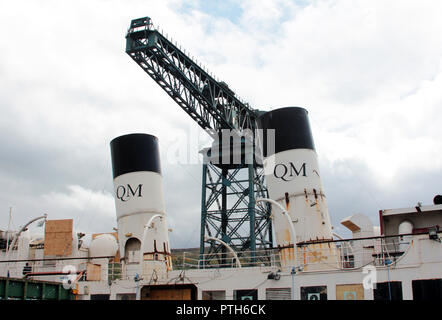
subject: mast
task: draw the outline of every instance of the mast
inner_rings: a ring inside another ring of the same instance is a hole
[[[9,217],[7,233],[7,240],[6,249],[8,253],[9,244],[10,230],[10,228],[12,217],[12,207],[10,207],[9,213]]]

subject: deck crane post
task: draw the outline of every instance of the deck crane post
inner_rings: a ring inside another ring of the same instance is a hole
[[[246,129],[253,131],[256,127],[256,119],[261,112],[253,109],[246,103],[240,101],[226,83],[216,80],[153,25],[149,16],[132,20],[126,36],[126,53],[203,129],[215,138],[220,137],[223,130],[242,132]],[[206,237],[216,237],[231,246],[241,256],[246,256],[245,251],[250,251],[251,263],[255,262],[255,251],[272,248],[272,231],[269,205],[263,204],[255,205],[255,198],[268,196],[262,167],[254,159],[252,163],[224,164],[220,161],[205,161],[203,165],[202,184],[200,255],[201,267],[208,267],[216,265],[225,265],[227,252],[224,246],[213,241],[205,241]],[[213,146],[204,151],[207,157],[216,153]],[[219,148],[219,156],[222,157],[222,152]]]

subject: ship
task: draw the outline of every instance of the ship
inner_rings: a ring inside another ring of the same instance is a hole
[[[255,203],[266,202],[271,203],[275,246],[251,251],[237,251],[222,240],[211,237],[227,249],[216,253],[201,254],[203,248],[174,250],[170,248],[163,190],[158,138],[150,134],[136,133],[118,137],[111,141],[111,149],[116,215],[118,228],[107,233],[92,234],[90,243],[84,243],[85,233],[74,233],[72,219],[52,220],[46,215],[34,218],[18,231],[5,230],[0,232],[0,299],[146,300],[442,300],[442,246],[440,237],[442,220],[442,196],[436,194],[431,205],[418,204],[413,208],[380,209],[378,225],[374,225],[368,216],[358,213],[340,221],[352,234],[352,238],[345,238],[334,232],[331,224],[306,110],[298,107],[287,107],[265,113],[260,120],[262,127],[276,127],[276,139],[284,138],[265,159],[264,165],[271,165],[266,175],[270,198],[257,198]],[[31,223],[45,223],[44,236],[31,236],[27,228]]]
[[[110,143],[116,219],[117,229],[89,235],[75,231],[73,219],[52,220],[48,214],[33,218],[18,231],[7,229],[0,231],[0,299],[73,300],[442,300],[442,294],[442,195],[435,195],[432,204],[397,209],[380,208],[378,221],[373,222],[366,214],[353,214],[340,222],[353,236],[347,239],[336,233],[332,226],[307,110],[301,107],[290,106],[267,111],[256,110],[237,97],[225,82],[217,79],[156,28],[149,17],[132,20],[126,36],[126,53],[202,128],[213,138],[212,146],[201,150],[203,161],[201,208],[200,230],[200,248],[175,249],[170,246],[158,137],[147,133],[134,133],[116,137]],[[33,223],[44,224],[44,236],[31,235],[28,228]]]

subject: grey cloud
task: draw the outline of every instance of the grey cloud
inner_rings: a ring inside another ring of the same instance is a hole
[[[417,126],[410,128],[415,136],[431,142],[442,133],[435,123],[440,105],[440,93],[436,81],[432,94],[420,89],[416,101],[403,101],[435,77],[440,67],[441,45],[434,42],[442,29],[431,12],[438,12],[436,3],[415,13],[407,4],[398,8],[382,3],[375,32],[365,32],[358,20],[367,14],[360,4],[338,1],[331,8],[321,2],[303,9],[281,1],[284,23],[272,18],[266,22],[270,29],[279,26],[278,33],[260,29],[246,21],[259,21],[261,7],[252,0],[242,7],[249,9],[244,23],[235,24],[195,11],[183,13],[175,10],[181,2],[151,2],[147,14],[145,1],[112,4],[88,3],[87,10],[75,2],[50,6],[29,1],[30,11],[22,12],[23,3],[2,5],[0,65],[0,184],[8,186],[0,192],[0,226],[7,225],[7,210],[13,204],[17,225],[45,210],[50,210],[55,216],[79,218],[78,226],[92,232],[108,231],[116,224],[114,211],[108,214],[98,207],[84,209],[68,208],[66,202],[50,203],[43,195],[60,194],[74,196],[69,186],[77,185],[91,192],[92,198],[100,196],[100,191],[112,195],[109,141],[118,135],[135,132],[156,134],[164,151],[193,122],[124,52],[124,35],[130,19],[148,14],[189,51],[202,59],[217,76],[226,80],[235,92],[253,103],[270,107],[293,105],[306,106],[321,125],[320,132],[312,132],[318,145],[332,145],[326,151],[345,152],[345,146],[339,145],[327,135],[338,132],[362,140],[366,136],[358,133],[382,128],[392,140],[392,147],[402,141],[411,117],[400,120],[394,113],[381,113],[382,121],[372,115],[384,109],[411,110],[422,116]],[[338,161],[321,160],[320,167],[333,223],[336,227],[343,217],[358,212],[367,213],[376,225],[378,209],[409,206],[419,201],[429,204],[440,186],[441,166],[436,155],[434,167],[413,165],[406,167],[388,183],[380,180],[370,161],[376,156],[376,151],[362,155],[366,158],[358,161],[347,155]],[[175,230],[171,235],[172,246],[178,247],[198,245],[200,225],[201,165],[170,165],[162,154],[166,209]],[[428,157],[433,141],[418,151],[421,157]],[[35,48],[31,57],[23,47],[23,38]],[[19,15],[27,22],[9,33]],[[349,8],[355,11],[356,16],[340,21]],[[421,103],[434,102],[431,108],[413,109]],[[388,148],[388,143],[375,142],[376,150]],[[408,26],[410,16],[421,24]],[[61,17],[69,22],[55,27]],[[402,129],[396,135],[388,126]],[[328,27],[318,27],[317,20]],[[399,148],[397,157],[404,156]],[[374,139],[383,139],[381,133]],[[49,21],[49,16],[59,17]]]
[[[358,213],[362,213],[368,216],[374,225],[379,225],[379,210],[398,208],[405,208],[414,207],[419,201],[424,205],[431,205],[435,194],[442,194],[442,169],[432,170],[431,169],[416,171],[405,171],[398,174],[388,183],[377,180],[375,174],[366,163],[356,160],[347,159],[342,161],[330,162],[324,160],[320,162],[321,176],[333,225],[343,232],[347,237],[351,237],[351,233],[344,227],[340,225],[340,221],[346,217]]]

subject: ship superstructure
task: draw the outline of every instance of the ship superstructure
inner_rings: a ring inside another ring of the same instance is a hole
[[[333,231],[307,111],[299,107],[287,107],[265,112],[255,110],[237,98],[227,84],[216,80],[155,28],[148,17],[132,20],[127,36],[126,52],[153,79],[214,139],[212,146],[203,150],[203,168],[200,249],[173,251],[169,242],[166,207],[163,194],[161,163],[157,137],[143,133],[130,134],[114,138],[110,144],[112,162],[117,229],[103,234],[94,234],[88,246],[83,240],[85,234],[73,230],[73,219],[52,220],[46,215],[31,220],[29,224],[39,220],[45,221],[44,236],[31,236],[25,226],[16,233],[10,230],[0,231],[0,299],[21,298],[47,299],[54,298],[137,300],[253,300],[257,299],[304,300],[417,300],[442,299],[442,246],[441,242],[442,208],[441,196],[436,196],[432,205],[418,205],[411,208],[380,210],[378,227],[364,214],[355,214],[342,220],[341,224],[352,232],[352,238],[344,239]],[[57,294],[31,294],[25,289],[39,284],[57,289]]]
[[[236,263],[234,255],[227,253],[225,259],[226,263],[207,267],[201,263],[199,253],[184,249],[172,255],[174,268],[169,270],[167,260],[148,261],[135,258],[127,263],[120,262],[116,233],[95,235],[89,246],[81,244],[71,236],[70,243],[79,247],[77,253],[66,255],[46,255],[44,247],[52,246],[48,229],[44,238],[30,238],[25,234],[21,236],[16,247],[11,249],[7,259],[5,249],[1,250],[0,277],[0,298],[23,299],[23,288],[16,283],[28,283],[29,287],[43,284],[60,291],[64,298],[83,299],[153,300],[164,299],[242,300],[246,299],[359,300],[418,300],[441,299],[442,271],[442,250],[440,226],[442,214],[442,204],[386,210],[380,210],[380,221],[384,234],[376,235],[377,229],[366,216],[359,214],[344,219],[341,223],[352,231],[354,238],[346,239],[322,240],[315,243],[296,243],[299,270],[282,261],[286,256],[284,249],[277,248],[245,254],[239,258],[240,264]],[[56,290],[43,297],[34,290],[29,290],[27,299],[57,299]],[[57,226],[71,224],[73,220],[46,220],[47,225]],[[7,280],[16,287],[5,292]],[[133,250],[133,257],[137,256],[142,251]],[[54,234],[63,233],[66,229],[58,229]],[[62,247],[66,247],[66,241],[61,240]],[[28,242],[28,246],[23,246],[22,242]],[[158,264],[164,265],[158,271]],[[65,288],[72,293],[65,294]],[[152,267],[145,267],[150,262]]]

